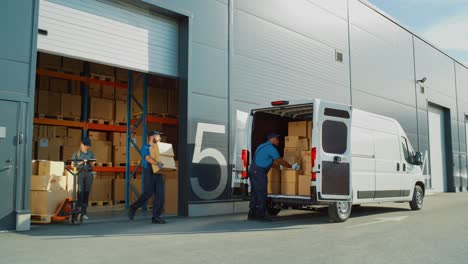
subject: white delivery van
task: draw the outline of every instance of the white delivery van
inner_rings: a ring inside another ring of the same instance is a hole
[[[422,161],[422,153],[414,151],[404,131],[396,120],[383,116],[355,109],[350,106],[315,99],[310,101],[291,104],[287,101],[272,102],[272,107],[252,110],[249,118],[250,126],[246,149],[242,149],[241,168],[235,170],[242,179],[244,184],[248,185],[247,172],[251,159],[250,153],[255,153],[257,146],[264,142],[266,134],[273,132],[286,136],[288,132],[288,123],[292,121],[312,121],[311,142],[311,155],[312,171],[302,172],[310,176],[310,196],[293,196],[278,194],[269,194],[267,206],[269,214],[276,215],[284,208],[305,209],[328,206],[328,212],[331,219],[338,222],[344,222],[349,216],[353,205],[388,202],[409,202],[411,209],[418,210],[422,208],[425,189],[421,167]]]

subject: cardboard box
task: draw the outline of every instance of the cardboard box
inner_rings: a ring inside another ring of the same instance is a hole
[[[62,156],[61,160],[65,161],[73,159],[72,158],[74,153],[78,151],[79,149],[79,145],[72,145],[64,144],[62,147]]]
[[[82,100],[80,95],[65,94],[61,94],[61,115],[67,117],[81,117],[81,108]]]
[[[112,179],[94,179],[89,197],[89,201],[111,201],[112,199],[112,190],[113,186],[112,183]]]
[[[105,132],[89,131],[88,136],[92,141],[107,141],[107,133]]]
[[[91,97],[90,100],[90,118],[93,119],[114,120],[114,101],[112,100],[99,98]]]
[[[125,201],[126,179],[114,179],[113,182],[113,200],[114,202],[118,202]]]
[[[49,90],[50,82],[50,78],[47,76],[37,76],[38,80],[39,90],[43,91],[47,91]]]
[[[95,63],[90,63],[90,73],[94,74],[105,75],[111,77],[115,76],[114,75],[114,68],[111,66],[104,65]]]
[[[299,175],[298,178],[298,195],[301,196],[310,196],[310,190],[311,180],[311,176],[309,175]]]
[[[267,175],[267,178],[268,182],[280,182],[281,180],[281,171],[278,169],[272,167],[269,171]]]
[[[147,103],[147,113],[168,113],[168,102],[167,89],[160,87],[154,87],[148,86]],[[134,96],[141,102],[143,95],[143,91],[141,87],[134,90]],[[132,110],[134,113],[142,111],[133,101]]]
[[[73,190],[77,187],[75,186],[74,185],[74,175],[67,171],[65,171],[65,175],[67,183],[67,187],[66,189],[70,196],[71,194],[72,196]],[[78,178],[76,179],[76,183],[78,183]],[[75,176],[77,177],[79,176]]]
[[[63,140],[58,138],[54,139],[43,138],[38,140],[37,145],[37,159],[40,160],[50,160],[59,161],[60,159],[60,150]]]
[[[281,181],[273,182],[268,181],[267,186],[267,194],[281,194]]]
[[[165,187],[165,194],[164,213],[167,214],[177,215],[178,213],[178,172],[173,170],[169,171],[163,171],[162,174],[164,175]]]
[[[308,174],[312,173],[312,164],[309,162],[304,162],[303,164],[302,162],[301,169],[302,170],[304,174]]]
[[[67,137],[68,133],[67,135],[67,127],[53,126],[55,127],[53,127],[55,131],[54,132],[55,135],[53,136],[61,138]]]
[[[288,136],[289,136],[306,137],[304,138],[310,137],[307,133],[307,121],[300,121],[296,122],[289,122],[288,125]]]
[[[126,146],[126,133],[114,132],[111,134],[112,140],[112,142],[114,146]]]
[[[40,52],[39,54],[38,52],[38,64],[39,68],[46,69],[59,69],[61,66],[61,62],[62,58],[60,56],[49,54],[44,53]]]
[[[38,106],[37,111],[39,114],[60,115],[61,109],[61,97],[60,93],[56,93],[47,91],[39,91],[38,98]]]
[[[300,164],[301,162],[301,161],[300,157],[296,156],[284,156],[283,159],[288,162],[288,163],[292,165],[292,164],[296,163]]]
[[[311,163],[311,151],[301,151],[301,157],[302,163]]]
[[[307,138],[312,138],[312,130],[313,126],[312,121],[307,121]]]
[[[82,137],[82,131],[81,129],[69,128],[67,130],[68,139],[67,144],[70,145],[75,145],[77,148],[80,145]]]
[[[34,175],[38,175],[39,162],[36,160],[32,160],[31,165],[31,174]]]
[[[168,143],[158,142],[159,151],[161,155],[169,156],[174,157],[174,153],[172,144]]]
[[[301,151],[300,151],[296,148],[285,148],[284,151],[284,156],[290,156],[297,157],[301,157]]]
[[[33,175],[30,179],[30,190],[37,191],[55,191],[64,190],[64,192],[67,188],[67,177],[65,176],[45,176]]]
[[[70,81],[71,83],[71,89],[70,93],[74,95],[81,95],[81,82],[77,81]]]
[[[122,163],[126,163],[126,147],[124,146],[114,146],[113,148],[114,152],[114,156],[113,154],[114,159],[113,161],[115,166],[117,166]]]
[[[89,96],[95,98],[101,98],[102,94],[102,89],[100,84],[92,83],[90,83],[88,87]]]
[[[177,115],[178,113],[178,109],[179,103],[178,105],[179,99],[179,93],[177,87],[172,88],[172,87],[168,89],[168,113],[170,114]]]
[[[64,162],[58,161],[39,161],[38,171],[38,175],[45,176],[63,176],[64,172]]]
[[[115,121],[117,122],[121,122],[126,123],[127,115],[127,102],[125,101],[115,101]]]
[[[281,194],[286,195],[294,196],[297,195],[297,183],[283,182],[281,182]]]
[[[114,93],[115,100],[126,101],[127,103],[127,98],[128,90],[123,88],[116,87],[114,91],[115,95]]]
[[[111,162],[112,160],[112,142],[108,141],[92,141],[92,147],[91,149],[94,153],[97,160],[97,162]]]
[[[69,81],[65,79],[53,78],[49,78],[49,91],[53,92],[62,93],[68,93],[69,87]]]
[[[295,148],[299,151],[306,151],[310,149],[309,146],[309,141],[307,138],[295,136],[289,136],[285,137],[285,147],[288,148]]]
[[[117,82],[123,83],[127,83],[128,81],[128,70],[119,68],[115,68],[115,77]]]
[[[73,59],[71,58],[63,57],[63,61],[62,61],[64,70],[65,69],[70,70],[77,73],[78,74],[82,72],[84,63],[82,60]]]
[[[56,191],[52,192],[44,191],[30,191],[30,207],[31,215],[51,215],[55,213],[59,206],[62,202],[68,195],[67,191]]]
[[[112,86],[107,86],[103,85],[102,88],[102,98],[113,100],[115,99],[115,88]]]
[[[281,194],[286,195],[297,195],[297,188],[298,176],[302,173],[299,171],[292,170],[288,169],[286,169],[282,171],[281,180]]]

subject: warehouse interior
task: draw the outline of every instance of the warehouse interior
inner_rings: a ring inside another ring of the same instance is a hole
[[[174,161],[174,167],[163,170],[165,181],[165,215],[178,215],[178,141],[179,127],[178,123],[179,85],[178,79],[159,75],[136,73],[129,74],[129,70],[110,66],[46,53],[38,52],[35,99],[31,183],[31,215],[32,223],[50,223],[57,207],[64,198],[72,196],[73,186],[73,177],[63,168],[54,170],[54,166],[64,166],[53,162],[70,160],[74,152],[78,150],[82,137],[89,137],[93,143],[91,148],[97,159],[96,173],[89,199],[88,212],[90,218],[104,218],[125,215],[125,206],[137,199],[142,189],[141,157],[135,145],[141,148],[144,138],[143,123],[145,123],[147,130],[157,130],[163,132],[162,141],[173,146],[167,154],[169,159]],[[134,81],[132,95],[137,100],[132,100],[131,113],[128,113],[128,83],[130,76],[138,80],[138,75],[146,75],[147,95],[145,104],[143,86]],[[136,144],[129,144],[129,150],[127,144],[129,138]],[[145,105],[146,113],[142,113],[141,105]],[[126,170],[128,173],[129,185],[126,184]],[[152,201],[148,201],[148,208],[152,207]],[[139,122],[143,116],[147,122]],[[126,202],[126,189],[129,195]],[[127,132],[128,122],[131,130]],[[141,123],[135,128],[136,123]]]

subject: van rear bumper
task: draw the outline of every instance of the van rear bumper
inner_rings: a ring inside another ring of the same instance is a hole
[[[268,202],[271,203],[278,203],[290,205],[318,205],[319,203],[315,200],[311,199],[310,197],[304,196],[299,196],[279,195],[268,195]]]

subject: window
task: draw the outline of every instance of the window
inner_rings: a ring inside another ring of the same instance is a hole
[[[407,139],[403,137],[402,138],[402,146],[403,152],[406,162],[413,164],[412,152],[411,154],[410,151],[408,147]]]
[[[322,146],[324,151],[328,153],[337,154],[344,154],[347,149],[347,126],[342,122],[328,120],[323,123],[322,128]]]
[[[342,110],[335,109],[329,108],[325,108],[324,113],[325,115],[330,116],[341,118],[349,119],[350,117],[349,112]]]

